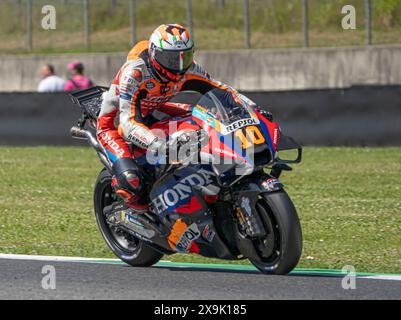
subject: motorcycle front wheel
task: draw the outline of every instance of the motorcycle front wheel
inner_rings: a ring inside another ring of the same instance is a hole
[[[270,274],[285,275],[295,268],[299,261],[302,251],[302,233],[299,218],[295,208],[291,200],[285,191],[281,190],[273,193],[265,193],[261,194],[256,205],[256,209],[267,232],[267,236],[253,240],[254,247],[259,256],[259,259],[250,259],[251,263],[262,272],[266,274]]]
[[[111,205],[117,198],[111,185],[112,179],[111,175],[104,168],[100,173],[97,179],[94,190],[94,206],[96,219],[101,233],[105,241],[112,251],[117,257],[131,266],[142,267],[146,267],[151,266],[158,262],[164,256],[152,248],[143,241],[120,229],[112,226],[107,221],[107,217],[104,215],[103,210],[106,206]]]

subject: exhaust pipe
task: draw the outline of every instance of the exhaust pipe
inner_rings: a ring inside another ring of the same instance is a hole
[[[73,138],[82,139],[86,139],[86,130],[78,127],[77,126],[73,126],[70,130],[71,135]]]
[[[81,139],[88,140],[88,143],[97,150],[100,148],[99,144],[97,140],[93,135],[92,133],[85,129],[74,126],[73,126],[70,131],[72,137],[77,139]]]
[[[100,145],[98,141],[91,132],[82,128],[76,127],[78,126],[73,126],[70,130],[71,135],[73,138],[87,140],[87,141],[96,151],[103,165],[111,172],[112,172],[112,168],[111,170],[112,165],[109,160],[105,154],[103,149],[101,145]]]

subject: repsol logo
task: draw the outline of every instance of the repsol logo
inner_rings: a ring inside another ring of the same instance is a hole
[[[195,240],[200,237],[200,232],[198,227],[194,222],[193,224],[189,226],[186,230],[181,236],[178,241],[175,245],[175,250],[183,253],[188,252],[193,240]]]
[[[258,122],[253,118],[247,118],[249,119],[245,119],[239,120],[231,124],[226,127],[227,133],[229,133],[245,126],[257,124]]]
[[[214,174],[206,170],[202,169],[195,173],[190,175],[184,178],[171,188],[169,188],[152,200],[153,205],[155,210],[159,213],[165,211],[170,207],[174,207],[182,200],[188,199],[192,193],[192,186],[197,185],[206,186],[214,181],[210,177]]]

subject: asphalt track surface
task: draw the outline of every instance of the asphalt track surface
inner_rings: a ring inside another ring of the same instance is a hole
[[[249,267],[240,267],[224,268],[220,265],[213,267],[187,264],[161,263],[157,267],[147,268],[133,268],[117,261],[58,261],[50,259],[30,260],[26,257],[12,258],[1,256],[0,261],[0,299],[158,299],[199,300],[218,299],[227,300],[250,299],[401,299],[401,276],[357,276],[355,281],[356,289],[345,290],[342,286],[343,275],[320,272],[302,271],[295,272],[288,276],[270,276],[264,275]],[[56,272],[56,289],[42,289],[43,269],[45,265],[53,265]]]

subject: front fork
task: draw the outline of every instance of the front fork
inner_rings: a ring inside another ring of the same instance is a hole
[[[270,175],[262,175],[264,176],[253,183],[248,184],[238,192],[235,198],[235,212],[240,225],[246,235],[251,238],[259,238],[265,236],[267,231],[266,231],[262,221],[256,209],[257,202],[261,193],[277,191],[283,188],[283,186],[279,180]]]
[[[239,223],[243,231],[248,237],[253,238],[257,238],[262,237],[267,233],[260,218],[256,210],[256,205],[258,198],[259,191],[247,190],[241,192],[238,196],[236,203],[235,212]]]

